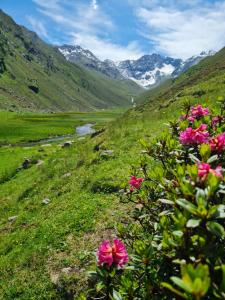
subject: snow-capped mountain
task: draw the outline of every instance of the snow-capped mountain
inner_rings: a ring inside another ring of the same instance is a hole
[[[58,47],[58,49],[66,58],[68,60],[75,63],[81,64],[90,69],[92,69],[102,73],[112,78],[117,79],[124,79],[121,73],[116,66],[114,62],[108,59],[104,61],[99,60],[91,51],[82,48],[82,47],[76,45],[74,46],[68,45],[64,45],[60,47]]]
[[[127,60],[118,62],[114,62],[110,60],[106,60],[102,61],[95,56],[91,51],[83,49],[82,47],[78,46],[62,45],[64,46],[58,47],[59,50],[69,61],[81,64],[88,68],[102,73],[112,78],[121,80],[125,79],[129,79],[134,81],[141,86],[145,88],[149,88],[160,83],[161,81],[171,77],[176,77],[180,74],[199,62],[206,57],[214,54],[214,51],[203,52],[186,60],[176,59],[169,57],[165,57],[159,54],[145,55],[136,60]]]
[[[154,85],[158,83],[162,80],[170,76],[173,72],[181,67],[183,61],[180,59],[175,59],[168,57],[164,57],[158,54],[153,54],[149,55],[145,55],[140,58],[136,60],[128,60],[117,63],[117,66],[125,78],[128,78],[133,80],[144,87],[148,87]]]

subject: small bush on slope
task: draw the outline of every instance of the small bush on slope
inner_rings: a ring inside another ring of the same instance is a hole
[[[170,132],[165,133],[151,145],[142,140],[144,148],[141,166],[131,178],[129,189],[125,190],[121,198],[123,202],[132,202],[134,207],[132,217],[133,221],[126,226],[118,225],[118,234],[127,246],[129,258],[129,263],[125,245],[120,241],[114,239],[113,244],[108,241],[103,241],[97,253],[98,265],[95,272],[90,273],[90,287],[88,299],[197,299],[225,299],[225,185],[223,176],[225,164],[225,120],[224,113],[225,103],[222,103],[221,115],[215,116],[200,105],[195,107],[185,106],[185,114],[177,121],[170,124]],[[80,297],[85,300],[85,295]],[[147,168],[151,164],[151,169]]]

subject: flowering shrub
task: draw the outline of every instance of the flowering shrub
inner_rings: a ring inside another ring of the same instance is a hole
[[[131,223],[125,225],[118,224],[118,235],[126,245],[129,253],[129,263],[125,247],[120,241],[118,249],[115,244],[111,247],[109,241],[103,242],[97,253],[99,266],[94,274],[95,281],[90,291],[91,299],[153,299],[163,300],[170,299],[225,299],[225,184],[224,180],[225,154],[225,121],[223,107],[219,116],[213,116],[208,109],[199,105],[194,107],[186,106],[186,115],[171,125],[170,133],[166,132],[150,146],[145,140],[141,142],[144,148],[141,165],[137,170],[143,174],[139,179],[133,176],[129,182],[130,186],[135,189],[135,194],[131,188],[125,189],[121,197],[121,202],[131,202],[133,207]],[[122,270],[117,266],[123,266]]]

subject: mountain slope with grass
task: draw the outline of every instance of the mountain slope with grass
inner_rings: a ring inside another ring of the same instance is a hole
[[[119,191],[126,186],[130,176],[134,171],[134,167],[141,163],[145,166],[140,139],[144,139],[150,142],[155,138],[166,128],[169,121],[180,117],[179,112],[185,101],[190,100],[193,104],[199,102],[208,106],[215,115],[219,112],[218,97],[223,97],[225,90],[225,76],[224,49],[213,57],[203,61],[198,65],[176,79],[167,83],[152,94],[151,98],[147,95],[148,102],[129,111],[110,123],[100,125],[106,129],[86,138],[73,137],[74,143],[69,147],[62,148],[58,143],[54,143],[50,146],[20,147],[1,147],[2,171],[8,169],[0,186],[0,298],[8,300],[15,299],[77,299],[80,292],[87,290],[86,271],[95,261],[94,252],[102,240],[112,238],[116,235],[115,224],[119,221],[126,225],[130,222],[129,214],[133,204],[119,203]],[[25,157],[30,161],[29,168],[20,168]],[[60,131],[64,120],[57,117],[53,124],[58,124]],[[149,160],[149,167],[154,169],[155,164],[154,160]],[[26,117],[22,119],[11,116],[14,121],[18,120],[26,122]],[[16,142],[16,131],[12,142]],[[28,122],[33,122],[31,116]],[[35,122],[39,119],[35,115]],[[30,131],[26,131],[27,137]]]
[[[96,72],[89,71],[80,66],[68,62],[58,50],[42,41],[36,34],[17,24],[8,16],[0,10],[0,109],[4,109],[16,111],[20,110],[41,111],[74,111],[104,109],[112,107],[126,107],[131,105],[129,93],[138,94],[143,90],[132,81],[126,80],[121,81],[111,79]]]

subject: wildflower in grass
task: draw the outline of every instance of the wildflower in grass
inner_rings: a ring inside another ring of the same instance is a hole
[[[218,135],[210,140],[209,143],[212,151],[220,153],[225,150],[225,132],[223,133]]]
[[[141,185],[144,180],[144,178],[138,178],[134,176],[131,176],[129,183],[131,187],[130,190],[133,191],[134,191],[134,188],[138,190],[140,189]]]
[[[215,127],[222,119],[222,117],[220,116],[215,116],[217,117],[213,117],[212,120],[212,126]]]
[[[210,173],[217,177],[221,179],[223,179],[222,171],[222,167],[220,166],[219,165],[216,169],[212,169],[210,165],[207,163],[199,163],[198,166],[198,176],[202,181],[203,179],[203,181],[207,179],[208,174]]]
[[[191,116],[194,118],[198,118],[209,115],[209,109],[207,108],[202,107],[202,105],[198,105],[191,108]]]
[[[114,239],[112,247],[108,240],[103,241],[98,250],[97,254],[98,260],[98,264],[101,265],[107,264],[106,265],[110,266],[114,263],[117,267],[121,268],[125,267],[124,266],[128,261],[128,254],[125,246],[120,240],[116,239]]]
[[[206,131],[207,127],[207,125],[203,124],[196,129],[189,127],[184,131],[181,132],[180,135],[179,139],[182,144],[185,145],[196,144],[200,144],[208,142],[209,137],[209,133]]]

